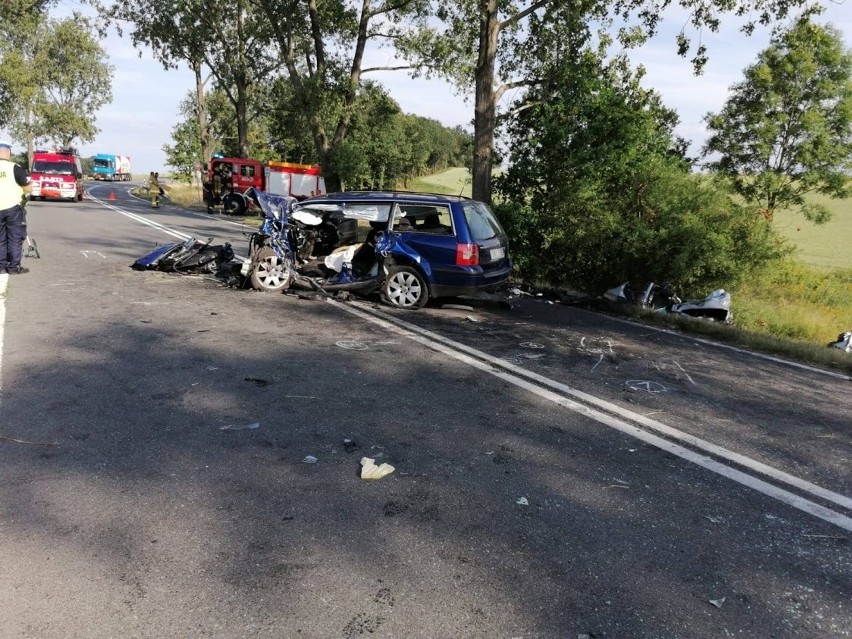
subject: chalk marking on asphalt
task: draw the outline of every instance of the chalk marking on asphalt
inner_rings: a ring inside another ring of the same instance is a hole
[[[675,364],[684,374],[689,381],[691,383],[694,385],[698,385],[696,383],[691,377],[683,368],[678,362],[673,360]]]
[[[852,376],[814,367],[808,365],[761,353],[751,351],[726,344],[684,334],[667,329],[659,328],[612,316],[607,316],[610,320],[639,328],[643,328],[702,344],[727,350],[784,365],[852,382]]]
[[[601,352],[599,359],[597,363],[592,367],[591,372],[594,372],[595,370],[602,361],[603,361],[604,356]]]
[[[852,510],[852,499],[816,485],[746,457],[585,393],[424,329],[375,311],[327,300],[331,304],[365,320],[408,338],[548,400],[615,429],[795,508],[852,532],[852,518],[846,516],[688,448],[621,420],[619,416],[657,431],[689,445],[846,508]],[[580,403],[541,386],[547,386],[586,402]],[[597,406],[613,414],[605,413],[586,404]]]
[[[632,390],[637,391],[643,391],[652,394],[656,394],[668,392],[668,389],[662,384],[657,382],[645,380],[628,380],[624,383]]]

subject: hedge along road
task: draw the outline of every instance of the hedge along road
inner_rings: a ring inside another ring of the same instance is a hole
[[[849,636],[850,557],[844,496],[848,494],[848,382],[722,351],[579,311],[524,300],[514,311],[429,309],[413,313],[225,289],[207,279],[132,272],[127,266],[153,244],[171,239],[164,231],[88,200],[78,206],[33,202],[29,224],[44,257],[30,262],[31,274],[8,281],[2,377],[0,517],[0,625],[12,636],[64,637],[139,636],[476,637]],[[166,209],[153,218],[173,231],[206,237],[220,222]],[[365,454],[393,464],[397,472],[372,484],[357,478],[358,460]],[[117,201],[106,203],[143,217],[151,214]],[[256,423],[258,428],[233,432],[219,429]]]

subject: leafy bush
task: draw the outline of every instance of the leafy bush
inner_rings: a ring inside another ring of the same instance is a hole
[[[757,268],[780,257],[788,250],[765,221],[731,199],[728,194],[700,177],[686,173],[663,158],[651,158],[623,177],[625,182],[619,189],[605,190],[592,183],[568,184],[543,198],[524,202],[515,201],[495,206],[496,211],[511,238],[511,246],[518,273],[526,279],[548,282],[552,285],[599,292],[623,281],[668,281],[683,295],[699,295],[718,287],[731,288]]]
[[[501,200],[495,211],[507,229],[519,275],[528,279],[597,293],[623,281],[669,281],[683,295],[706,294],[708,288],[731,287],[755,268],[782,255],[788,250],[764,219],[735,202],[722,187],[705,177],[690,174],[682,143],[672,135],[678,118],[661,104],[657,95],[642,89],[623,61],[604,66],[590,54],[579,59],[572,68],[559,67],[541,89],[541,100],[518,112],[508,125],[511,166],[494,181]]]

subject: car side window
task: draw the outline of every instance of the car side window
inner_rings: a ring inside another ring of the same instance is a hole
[[[445,206],[404,204],[399,206],[399,210],[394,222],[394,230],[402,232],[409,232],[439,235],[453,235],[452,219],[449,207]]]

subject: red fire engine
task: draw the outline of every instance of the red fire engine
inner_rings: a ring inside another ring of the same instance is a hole
[[[55,199],[75,201],[81,201],[83,197],[83,176],[80,158],[75,149],[58,149],[54,151],[34,151],[30,171],[32,189],[29,196],[33,199]]]
[[[319,165],[310,165],[272,161],[265,163],[252,159],[225,157],[214,157],[210,163],[204,189],[204,195],[209,211],[220,203],[226,213],[238,215],[243,214],[249,205],[244,193],[250,188],[257,188],[273,194],[288,195],[297,199],[303,199],[326,192],[325,185]]]

